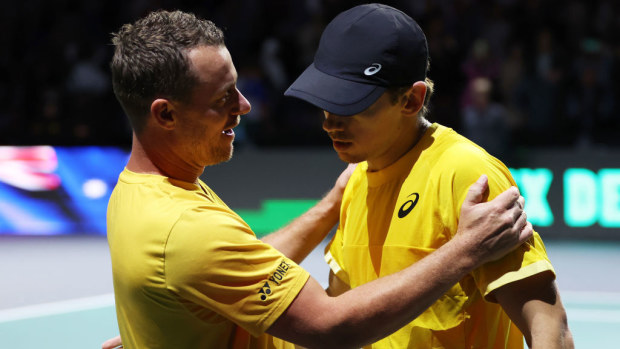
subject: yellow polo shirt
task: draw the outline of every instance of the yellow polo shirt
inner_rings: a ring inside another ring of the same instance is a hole
[[[457,231],[460,209],[470,185],[483,173],[489,177],[490,200],[515,183],[504,164],[470,141],[450,129],[434,123],[414,148],[395,163],[378,172],[367,172],[367,163],[360,163],[349,181],[343,197],[339,228],[326,250],[326,260],[337,276],[352,288],[403,269],[428,255],[451,239]],[[485,264],[462,279],[426,311],[406,326],[367,348],[523,348],[523,336],[499,305],[488,294],[501,286],[546,271],[554,272],[539,235],[536,233],[530,241],[498,261]]]
[[[262,348],[285,345],[278,340],[262,334],[287,308],[307,281],[309,274],[295,263],[270,246],[258,240],[247,224],[223,203],[219,197],[201,181],[197,184],[184,182],[157,175],[140,174],[124,169],[110,199],[107,218],[117,315],[120,332],[125,348]]]

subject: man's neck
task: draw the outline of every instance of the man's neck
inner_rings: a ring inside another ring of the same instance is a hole
[[[429,121],[422,117],[417,119],[415,126],[411,126],[410,129],[409,135],[414,134],[414,137],[406,139],[406,142],[400,142],[401,146],[392,149],[394,155],[388,163],[383,162],[378,164],[373,162],[372,160],[367,160],[368,164],[368,171],[375,172],[387,167],[391,165],[399,160],[415,147],[423,136],[425,132],[431,124]]]
[[[130,157],[126,166],[127,169],[133,172],[139,173],[159,175],[191,183],[195,183],[202,172],[194,169],[190,169],[186,164],[175,164],[169,159],[175,159],[175,157],[169,154],[167,155],[157,150],[166,148],[167,147],[159,145],[159,147],[149,146],[149,141],[137,137],[134,133],[132,141],[132,147]]]

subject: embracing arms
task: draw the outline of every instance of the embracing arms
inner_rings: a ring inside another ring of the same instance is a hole
[[[457,233],[452,240],[428,256],[402,271],[376,280],[344,293],[337,297],[330,297],[314,279],[310,278],[283,314],[267,329],[267,333],[306,347],[335,348],[352,348],[376,341],[401,327],[419,315],[463,276],[487,261],[499,258],[532,236],[532,229],[523,211],[523,199],[516,188],[511,188],[491,201],[483,203],[484,194],[488,189],[487,176],[482,176],[470,189],[461,209],[461,217]],[[303,258],[310,250],[300,244],[288,246],[290,236],[298,236],[304,232],[303,223],[300,229],[285,229],[266,239],[286,254],[296,259]],[[335,223],[336,216],[333,221],[315,222],[320,234],[312,239],[322,239]],[[106,342],[103,347],[107,349],[121,343],[117,337]],[[318,214],[331,212],[324,217],[333,217],[331,210],[324,211],[319,210]]]
[[[267,331],[274,336],[308,347],[336,348],[358,347],[378,340],[398,329],[419,315],[467,273],[487,261],[498,258],[531,237],[532,229],[523,212],[523,199],[513,187],[486,204],[481,202],[488,185],[484,175],[470,189],[461,210],[461,219],[456,237],[422,260],[403,270],[348,291],[336,297],[329,297],[317,282],[311,278],[289,307]],[[451,268],[445,268],[449,263]]]

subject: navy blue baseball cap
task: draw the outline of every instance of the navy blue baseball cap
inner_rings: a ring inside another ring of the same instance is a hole
[[[417,81],[424,81],[427,73],[428,51],[426,37],[416,21],[401,11],[389,6],[380,4],[368,4],[354,7],[339,14],[328,24],[323,33],[313,62],[286,91],[285,95],[302,99],[330,113],[346,116],[357,114],[368,108],[390,87],[398,87],[411,85]]]

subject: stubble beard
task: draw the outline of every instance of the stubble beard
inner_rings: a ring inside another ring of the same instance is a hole
[[[209,153],[209,157],[211,161],[205,166],[215,165],[221,163],[228,162],[232,158],[234,150],[233,144],[225,146],[221,146],[210,148]]]

